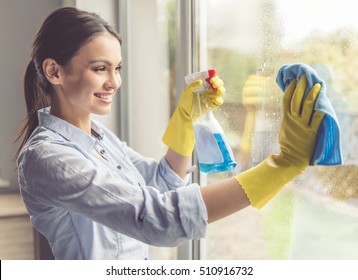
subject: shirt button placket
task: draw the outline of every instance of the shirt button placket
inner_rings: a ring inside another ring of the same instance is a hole
[[[95,148],[96,148],[97,151],[104,159],[109,160],[109,159],[107,155],[106,150],[103,148],[98,144],[97,144]]]

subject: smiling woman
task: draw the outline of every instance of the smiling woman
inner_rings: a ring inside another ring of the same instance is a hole
[[[83,63],[88,63],[94,59],[98,59],[98,56],[112,46],[111,52],[114,50],[115,62],[117,66],[121,62],[120,49],[121,38],[115,31],[115,30],[96,14],[87,13],[79,14],[76,9],[70,8],[63,8],[54,12],[45,21],[36,36],[31,55],[32,58],[27,67],[26,71],[24,84],[27,109],[27,115],[25,124],[19,134],[18,140],[24,135],[23,139],[17,154],[18,154],[38,124],[37,110],[51,105],[51,100],[59,98],[64,102],[65,97],[60,97],[56,92],[63,90],[64,83],[64,79],[68,79],[69,85],[76,83],[85,77],[79,77],[72,60],[83,60],[75,67],[84,67]],[[93,47],[98,47],[102,43],[102,53],[96,53]],[[54,108],[60,115],[62,110],[66,110],[66,106],[61,106],[61,110],[55,106]],[[80,49],[86,44],[92,46],[92,48]],[[106,42],[114,40],[117,42],[107,45]],[[72,114],[74,108],[71,106],[71,114],[66,113],[67,117]],[[69,32],[61,32],[61,28]],[[120,81],[116,81],[114,85],[120,83]],[[97,37],[101,35],[102,40]],[[72,104],[67,101],[67,105]]]
[[[54,59],[50,58],[45,59],[43,63],[43,67],[46,78],[53,86],[53,92],[51,95],[51,114],[65,120],[88,133],[91,131],[90,113],[101,115],[109,113],[111,107],[112,99],[121,84],[121,78],[119,73],[121,61],[121,48],[118,39],[108,32],[104,32],[91,40],[77,52],[67,65],[63,66],[57,63]]]

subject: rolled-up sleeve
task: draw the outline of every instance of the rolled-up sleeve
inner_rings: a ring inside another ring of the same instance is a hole
[[[178,205],[181,210],[180,214],[180,218],[187,236],[191,236],[195,239],[198,239],[206,235],[206,227],[208,219],[206,209],[200,191],[199,186],[192,184],[185,187],[177,188],[178,198]],[[197,207],[197,205],[201,205],[201,207]]]

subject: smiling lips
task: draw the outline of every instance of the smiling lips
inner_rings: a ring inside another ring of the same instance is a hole
[[[94,95],[99,99],[100,99],[101,102],[107,103],[107,104],[112,102],[112,98],[113,94],[109,93],[95,93]]]

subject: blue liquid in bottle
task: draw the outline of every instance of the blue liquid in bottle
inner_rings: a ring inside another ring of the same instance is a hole
[[[223,161],[219,163],[201,163],[199,162],[200,171],[207,174],[214,173],[223,172],[232,170],[237,166],[236,162],[232,159],[234,158],[231,151],[228,150],[226,141],[223,138],[221,134],[217,133],[213,134],[215,138],[220,149],[223,159]]]

